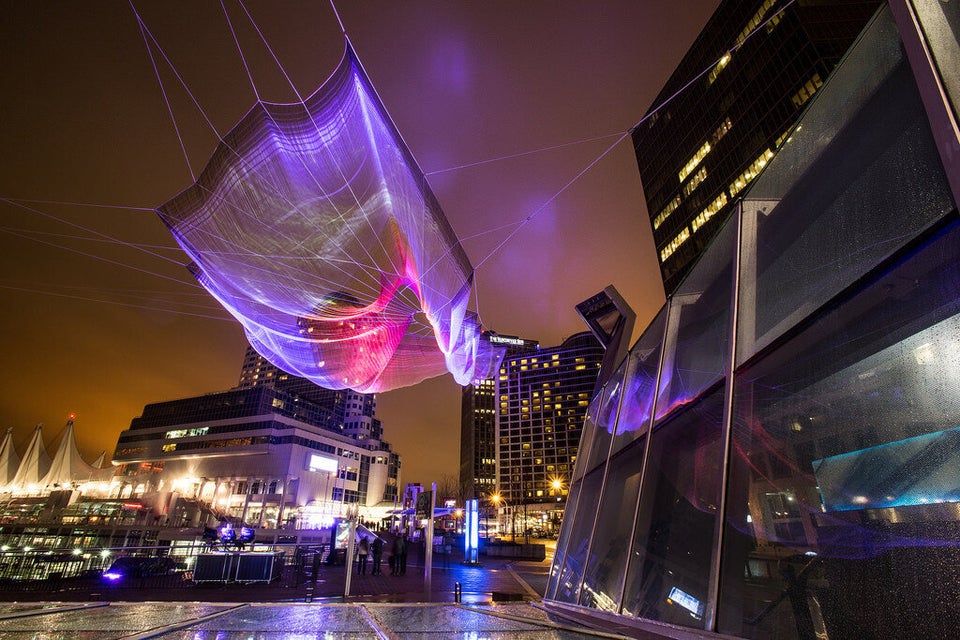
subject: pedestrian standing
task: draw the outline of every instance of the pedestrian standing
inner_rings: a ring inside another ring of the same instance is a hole
[[[366,572],[366,568],[368,557],[370,550],[370,542],[366,537],[362,537],[358,545],[358,551],[357,551],[359,559],[358,572],[359,575],[364,575]]]
[[[384,545],[384,541],[381,537],[376,537],[371,545],[372,561],[372,575],[381,575],[381,562]]]
[[[402,533],[395,541],[395,563],[396,575],[405,576],[407,556],[407,543],[406,534]]]

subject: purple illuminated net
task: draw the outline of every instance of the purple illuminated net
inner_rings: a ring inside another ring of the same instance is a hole
[[[489,374],[492,363],[489,343],[480,341],[477,317],[467,309],[472,286],[472,267],[430,189],[348,45],[343,60],[327,82],[301,104],[257,103],[221,141],[195,184],[157,209],[159,214],[192,261],[191,270],[203,286],[242,324],[253,347],[277,367],[328,388],[373,392],[408,386],[450,370],[460,385]]]

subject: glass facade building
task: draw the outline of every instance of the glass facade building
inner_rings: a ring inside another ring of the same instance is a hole
[[[958,13],[956,3],[934,0],[894,0],[875,15],[840,65],[820,88],[774,158],[736,204],[735,211],[612,376],[591,401],[545,599],[548,608],[590,622],[678,638],[719,636],[778,640],[955,637],[960,621],[960,402],[960,143],[957,124]]]
[[[734,209],[737,198],[782,147],[810,98],[818,91],[881,2],[878,0],[723,0],[658,96],[642,124],[633,130],[633,140],[665,290],[671,295]]]

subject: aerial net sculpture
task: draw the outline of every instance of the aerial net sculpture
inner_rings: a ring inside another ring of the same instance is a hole
[[[379,100],[349,44],[341,62],[329,79],[303,103],[277,104],[259,101],[221,141],[194,185],[159,207],[157,211],[189,258],[194,276],[243,326],[251,345],[275,366],[328,388],[375,392],[411,385],[449,371],[461,385],[491,374],[496,358],[487,340],[481,341],[477,316],[467,308],[472,288],[472,266],[421,172]]]

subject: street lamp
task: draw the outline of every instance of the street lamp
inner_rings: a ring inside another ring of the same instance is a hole
[[[500,515],[499,510],[502,503],[504,507],[508,506],[506,500],[498,493],[496,493],[491,496],[491,500],[497,510],[497,514],[498,534],[499,534]],[[514,533],[512,529],[513,535],[515,535],[515,531]]]

